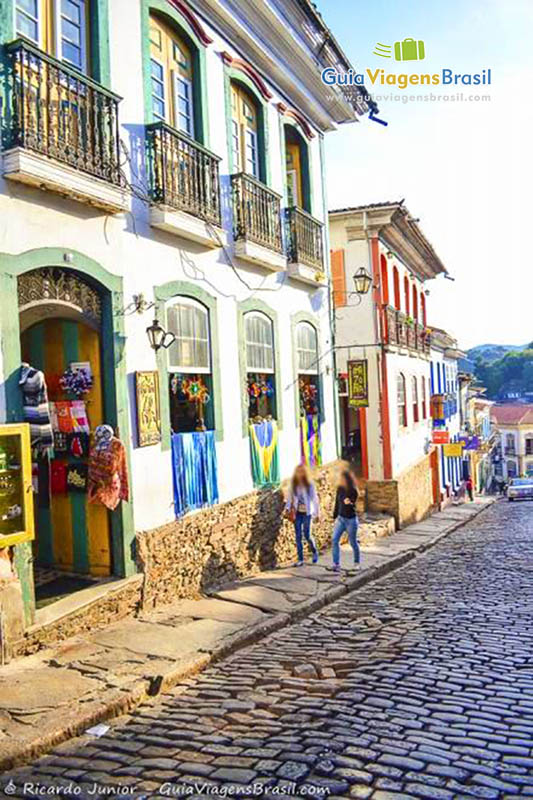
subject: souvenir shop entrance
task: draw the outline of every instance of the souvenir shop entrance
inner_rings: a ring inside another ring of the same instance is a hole
[[[26,392],[35,376],[43,380],[48,402],[49,420],[39,419],[44,425],[39,445],[35,447],[34,429],[32,425],[32,462],[36,531],[33,551],[36,604],[38,608],[76,590],[87,588],[100,578],[113,574],[110,513],[104,504],[87,502],[90,436],[97,426],[105,422],[104,399],[106,376],[102,364],[102,305],[99,292],[76,273],[58,268],[45,269],[22,274],[18,279],[20,339],[22,362],[20,385],[25,413],[28,396]]]

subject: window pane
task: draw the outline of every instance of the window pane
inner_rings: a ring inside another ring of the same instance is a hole
[[[153,77],[162,82],[163,80],[163,67],[156,61],[152,59],[151,64],[151,72]]]
[[[27,12],[27,14],[33,16],[31,17],[37,18],[38,14],[38,0],[17,0],[16,5],[17,8]]]
[[[207,311],[199,307],[183,303],[179,303],[167,309],[168,329],[176,335],[176,340],[169,349],[169,365],[173,368],[177,368],[191,370],[195,369],[209,371],[210,365],[209,332]]]
[[[62,23],[62,35],[64,39],[75,44],[79,46],[81,43],[81,33],[80,28],[75,25],[69,21],[63,18]]]
[[[273,335],[271,322],[268,318],[256,314],[246,315],[245,322],[246,352],[247,371],[273,371],[274,367],[273,348]]]
[[[81,52],[80,48],[64,40],[62,42],[62,55],[64,60],[69,62],[81,68]]]
[[[16,29],[17,35],[22,35],[38,43],[38,27],[37,22],[30,19],[21,12],[17,12],[16,19]]]
[[[309,323],[300,323],[297,328],[297,338],[298,370],[303,371],[318,373],[318,357],[317,334],[315,329]]]
[[[81,9],[79,4],[70,0],[62,0],[61,7],[61,12],[63,16],[67,18],[73,22],[77,25],[81,25],[81,15],[80,13]]]

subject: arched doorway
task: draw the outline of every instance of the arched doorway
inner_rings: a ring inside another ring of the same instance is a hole
[[[53,446],[45,451],[33,450],[33,465],[36,517],[36,537],[34,545],[34,557],[37,606],[46,604],[58,597],[89,585],[96,578],[113,574],[110,515],[104,506],[87,503],[86,484],[90,432],[99,424],[105,421],[104,394],[112,390],[112,378],[102,359],[103,299],[101,288],[73,270],[56,267],[46,267],[23,273],[17,279],[21,354],[22,361],[43,372],[46,382],[53,433]],[[63,379],[69,370],[90,376],[90,389],[84,392],[72,391]]]

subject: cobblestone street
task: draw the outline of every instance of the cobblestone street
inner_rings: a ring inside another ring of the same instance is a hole
[[[81,788],[81,796],[98,790],[137,794],[200,797],[221,795],[232,786],[243,786],[248,795],[353,797],[386,800],[394,798],[533,798],[533,506],[501,502],[402,569],[216,665],[128,716],[116,720],[107,734],[98,739],[85,736],[64,745],[32,765],[3,776],[0,783],[13,794],[22,795],[24,783]]]

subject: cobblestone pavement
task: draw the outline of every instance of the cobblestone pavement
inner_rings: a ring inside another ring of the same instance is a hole
[[[249,796],[328,796],[332,798],[433,798],[437,800],[533,797],[533,505],[501,502],[401,570],[346,597],[303,621],[229,658],[126,717],[119,718],[102,739],[82,737],[2,779],[13,794],[22,794],[24,781],[43,787],[74,787],[84,795],[95,791],[191,797],[222,796],[238,785]]]

